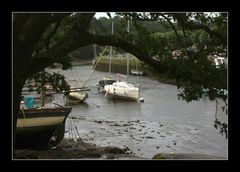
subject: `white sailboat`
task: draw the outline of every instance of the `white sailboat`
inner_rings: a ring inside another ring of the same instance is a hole
[[[106,93],[105,92],[105,96],[111,96],[113,98],[129,100],[136,101],[138,102],[140,99],[140,89],[129,83],[125,81],[118,81],[116,82],[115,82],[111,85],[105,85],[104,89]],[[125,76],[123,75],[117,74],[120,76]]]
[[[140,89],[137,87],[125,81],[121,81],[120,78],[121,77],[127,77],[127,76],[119,74],[117,74],[119,77],[119,81],[112,83],[114,84],[109,85],[105,85],[104,87],[105,93],[106,91],[105,96],[111,96],[113,98],[123,99],[136,101],[139,102],[140,100]],[[128,56],[127,59],[127,74],[129,74],[129,65]],[[129,31],[129,20],[128,22],[128,33]]]
[[[110,85],[114,83],[115,82],[117,81],[115,80],[110,77],[111,70],[111,66],[112,50],[112,45],[110,48],[109,62],[110,60],[109,65],[109,76],[107,76],[98,81],[98,83],[96,84],[98,91],[104,91],[102,92],[106,91],[104,89],[105,85]],[[114,26],[114,22],[112,22],[112,34],[113,36]],[[103,54],[106,48],[105,46],[105,48],[102,54]]]
[[[143,75],[143,71],[139,70],[135,70],[133,69],[129,72],[131,72],[131,74],[135,75],[139,76],[138,75],[142,76]]]

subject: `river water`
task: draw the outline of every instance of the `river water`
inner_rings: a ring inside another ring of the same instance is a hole
[[[144,158],[151,158],[158,153],[198,153],[228,158],[228,140],[223,136],[214,128],[214,124],[216,107],[216,103],[205,97],[201,100],[188,103],[177,99],[177,87],[172,85],[164,84],[145,76],[138,77],[130,75],[127,79],[130,83],[140,83],[141,97],[145,98],[143,103],[132,102],[130,101],[114,100],[104,97],[103,93],[98,92],[96,85],[97,81],[103,77],[108,76],[107,72],[92,71],[91,66],[76,66],[71,70],[63,71],[60,69],[48,69],[49,72],[58,72],[64,75],[73,84],[75,79],[83,84],[86,80],[86,86],[91,89],[87,92],[89,97],[81,104],[71,104],[72,110],[66,123],[65,138],[75,138],[79,136],[83,140],[101,146],[116,146],[122,148],[129,148],[131,153]],[[223,102],[219,101],[217,117],[227,123],[227,115],[221,109]],[[64,103],[62,97],[56,97],[56,102],[60,103]],[[113,78],[117,79],[116,74],[112,74]]]

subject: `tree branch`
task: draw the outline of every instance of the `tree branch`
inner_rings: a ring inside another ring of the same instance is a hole
[[[192,22],[184,20],[183,16],[181,16],[183,15],[178,13],[174,13],[172,14],[175,19],[177,19],[178,22],[184,27],[189,29],[190,30],[196,30],[201,29],[208,33],[211,38],[214,37],[218,38],[224,45],[227,45],[227,41],[226,38],[222,37],[221,35],[216,32],[212,31],[208,26],[201,24],[199,24]]]
[[[55,62],[60,62],[65,58],[68,53],[73,51],[81,47],[86,46],[92,44],[105,45],[109,45],[118,47],[130,53],[131,53],[141,60],[152,66],[158,71],[162,71],[166,70],[166,66],[165,66],[161,63],[148,55],[148,52],[145,52],[123,39],[109,35],[105,36],[91,34],[88,32],[76,32],[72,31],[65,35],[66,36],[62,42],[55,46],[51,48],[47,51],[40,54],[34,56],[32,61],[31,62],[28,72],[29,76],[33,74],[42,70]],[[34,68],[35,64],[36,65],[40,68]]]
[[[214,37],[218,38],[224,45],[227,45],[227,39],[223,37],[218,33],[214,31],[213,31],[207,26],[203,24],[201,24],[195,23],[191,21],[187,21],[186,18],[187,16],[182,13],[150,13],[151,18],[150,18],[143,16],[140,15],[136,13],[129,13],[125,15],[131,16],[137,19],[137,20],[144,21],[155,21],[159,20],[159,16],[161,16],[167,19],[166,15],[172,15],[178,22],[178,23],[182,25],[183,29],[184,36],[185,34],[184,28],[186,28],[190,30],[196,30],[201,29],[208,33],[212,39],[213,36]]]
[[[49,48],[50,41],[53,35],[55,34],[59,27],[62,20],[58,20],[60,21],[56,21],[58,22],[56,23],[54,28],[52,32],[49,34],[47,38],[46,49],[50,49]]]
[[[143,61],[148,64],[152,66],[153,68],[159,72],[166,70],[166,66],[164,65],[159,61],[155,59],[147,52],[142,50],[131,43],[120,38],[115,36],[109,36],[93,35],[91,34],[92,39],[94,42],[95,43],[99,45],[109,45],[113,46],[118,47],[132,54],[138,58],[139,60]]]
[[[175,27],[168,17],[167,17],[163,14],[159,14],[164,18],[165,18],[170,25],[174,31],[176,35],[179,42],[188,54],[189,58],[190,57],[189,53],[185,45],[179,35],[176,28]]]
[[[57,14],[43,13],[45,14],[39,13],[35,13],[30,15],[30,14],[23,18],[25,22],[21,25],[22,30],[18,31],[19,32],[18,37],[14,35],[13,46],[13,53],[14,59],[13,63],[14,73],[14,79],[16,74],[18,77],[21,72],[22,77],[23,77],[27,71],[29,64],[30,66],[31,59],[33,52],[34,47],[36,44],[40,39],[48,26],[53,22],[54,22],[69,14]],[[18,15],[22,16],[20,12],[19,14],[15,14],[16,20],[19,18]],[[25,68],[21,68],[18,66],[25,66]],[[21,22],[15,21],[19,24]],[[19,27],[13,29],[15,29],[15,30]]]

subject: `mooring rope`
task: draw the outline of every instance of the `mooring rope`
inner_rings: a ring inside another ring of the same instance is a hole
[[[23,124],[22,129],[24,127],[25,123],[25,113],[22,107],[19,108],[22,110],[23,116]]]
[[[88,77],[84,83],[82,87],[85,87],[86,84],[89,80],[91,76],[99,62],[102,57],[103,54],[106,49],[107,46],[106,45],[103,51],[103,53],[101,53],[99,58],[95,65],[91,71]]]

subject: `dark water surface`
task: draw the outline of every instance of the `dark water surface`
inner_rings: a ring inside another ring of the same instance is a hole
[[[76,79],[82,83],[88,80],[86,85],[91,90],[87,92],[89,96],[83,104],[72,104],[73,109],[66,123],[66,138],[76,138],[79,134],[82,139],[88,142],[103,146],[117,146],[122,148],[129,147],[130,151],[138,156],[146,158],[151,158],[158,153],[198,153],[223,157],[228,158],[228,141],[214,128],[215,112],[216,108],[215,103],[210,101],[206,98],[201,99],[200,101],[187,103],[177,99],[177,87],[172,85],[164,84],[145,76],[138,77],[134,76],[129,76],[127,80],[131,83],[140,83],[141,96],[144,98],[144,103],[139,103],[127,101],[114,100],[106,98],[103,93],[98,92],[96,86],[97,81],[109,73],[94,71],[89,79],[88,77],[92,70],[91,66],[76,66],[71,70],[63,71],[59,69],[49,69],[47,71],[63,73],[73,85]],[[218,118],[227,121],[227,116],[220,108],[223,103],[219,100]],[[62,96],[54,101],[62,103]],[[117,75],[112,74],[115,80]],[[75,131],[77,127],[78,133]]]

